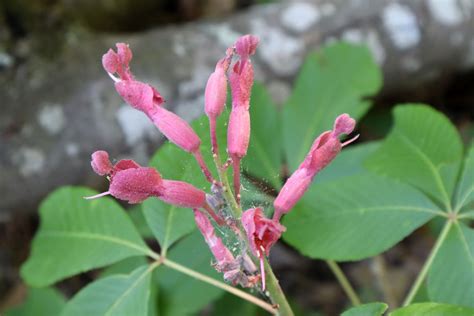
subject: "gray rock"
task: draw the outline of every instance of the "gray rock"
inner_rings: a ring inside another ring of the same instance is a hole
[[[89,167],[89,156],[96,149],[108,150],[115,158],[127,156],[144,163],[164,139],[144,117],[125,106],[114,90],[112,82],[101,68],[101,55],[118,41],[128,42],[134,51],[132,66],[137,79],[155,84],[167,100],[166,105],[190,120],[202,114],[204,88],[208,76],[227,47],[241,34],[252,32],[260,36],[262,42],[255,60],[256,77],[268,85],[276,100],[282,103],[306,53],[334,40],[343,38],[348,41],[367,44],[384,71],[386,92],[416,85],[440,75],[471,67],[474,62],[474,6],[468,1],[443,1],[443,8],[435,1],[342,0],[332,1],[291,1],[263,6],[257,6],[224,20],[196,22],[180,26],[167,27],[131,35],[117,36],[80,33],[69,33],[63,48],[54,60],[41,59],[30,51],[23,62],[15,63],[6,55],[0,55],[0,95],[1,105],[0,128],[0,190],[2,194],[0,213],[9,213],[15,210],[34,210],[39,200],[56,187],[66,184],[82,184],[97,187],[105,185],[104,180],[94,175]]]

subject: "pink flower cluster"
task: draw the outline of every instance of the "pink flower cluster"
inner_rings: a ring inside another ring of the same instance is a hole
[[[215,268],[224,274],[224,278],[230,282],[252,288],[260,279],[265,290],[264,258],[269,255],[271,247],[278,241],[285,229],[280,223],[281,216],[290,211],[307,190],[316,174],[331,162],[345,145],[353,141],[356,137],[344,143],[339,140],[341,134],[351,134],[356,122],[345,113],[336,118],[333,129],[322,134],[315,140],[307,156],[298,168],[288,179],[274,201],[274,218],[267,218],[260,207],[252,208],[243,212],[241,219],[235,218],[225,220],[215,194],[208,194],[186,182],[164,179],[156,169],[149,167],[143,167],[132,160],[121,160],[114,164],[110,162],[109,155],[104,151],[96,151],[92,156],[92,168],[97,174],[108,177],[110,183],[108,191],[89,198],[95,198],[108,195],[133,203],[139,203],[150,197],[155,197],[169,204],[193,209],[195,220],[216,261]],[[237,40],[234,46],[228,49],[225,57],[218,61],[214,71],[209,77],[205,91],[205,112],[209,119],[212,153],[217,158],[219,153],[216,132],[216,123],[218,118],[224,111],[227,94],[227,83],[231,84],[232,104],[227,133],[227,150],[234,174],[233,192],[238,206],[240,203],[240,161],[246,156],[250,137],[250,96],[253,83],[253,68],[250,58],[256,51],[259,41],[256,36],[246,35]],[[163,107],[164,99],[156,89],[150,85],[136,80],[130,70],[129,64],[132,58],[132,52],[126,44],[118,43],[116,52],[111,49],[102,57],[103,67],[114,81],[116,90],[125,102],[146,114],[161,132],[174,144],[193,155],[207,180],[212,183],[213,193],[227,190],[222,183],[215,180],[202,157],[200,138],[186,121]],[[218,225],[228,226],[246,246],[242,247],[241,253],[232,253],[217,235],[209,216]],[[260,262],[260,276],[252,259],[257,258]],[[223,170],[224,166],[215,166]]]

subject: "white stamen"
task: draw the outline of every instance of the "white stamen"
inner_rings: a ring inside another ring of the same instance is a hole
[[[346,146],[347,145],[348,145],[353,142],[359,138],[360,134],[359,134],[355,136],[351,139],[343,143],[342,142],[342,147]]]
[[[108,72],[107,73],[111,79],[115,82],[117,82],[121,81],[121,79],[117,77],[116,77],[112,74]]]
[[[108,191],[95,195],[86,197],[83,197],[83,198],[88,200],[93,199],[99,198],[107,195],[110,195],[110,192]]]

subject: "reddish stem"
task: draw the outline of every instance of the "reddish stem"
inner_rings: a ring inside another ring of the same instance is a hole
[[[214,210],[206,203],[203,207],[214,220],[219,226],[221,226],[225,224],[225,222],[220,216],[216,214]]]
[[[240,158],[236,157],[232,157],[233,171],[233,179],[234,191],[237,204],[240,205]]]
[[[208,181],[211,183],[215,183],[215,181],[213,177],[202,156],[200,149],[197,150],[197,151],[193,153],[193,154],[201,169],[207,180]]]
[[[216,130],[216,118],[210,117],[209,116],[210,130],[210,134],[212,149],[212,153],[217,156],[219,155],[217,139]]]

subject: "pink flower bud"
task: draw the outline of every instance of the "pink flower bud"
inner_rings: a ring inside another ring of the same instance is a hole
[[[127,201],[132,204],[142,202],[149,197],[156,195],[162,181],[159,173],[154,168],[146,167],[136,168],[128,169],[116,172],[111,179],[109,190],[110,194],[118,199]]]
[[[226,265],[230,265],[235,261],[233,255],[223,243],[221,239],[215,235],[214,228],[211,223],[209,219],[201,212],[195,208],[194,214],[197,227],[198,227],[215,258],[217,262],[217,266],[220,271],[226,268]]]
[[[92,154],[92,156],[91,165],[93,169],[98,175],[103,176],[112,172],[113,168],[113,166],[110,161],[108,153],[104,151],[97,151]]]
[[[351,118],[348,114],[342,114],[336,118],[332,131],[327,131],[321,134],[313,143],[309,152],[304,160],[297,169],[290,177],[283,186],[274,202],[275,213],[273,219],[278,221],[282,215],[289,212],[304,194],[307,190],[316,174],[328,165],[337,155],[341,151],[342,147],[355,140],[358,136],[344,143],[339,140],[340,134],[348,134],[352,132],[355,126],[355,120]]]
[[[115,83],[115,87],[117,92],[121,96],[124,101],[136,109],[146,113],[152,112],[154,107],[161,106],[164,102],[163,98],[156,89],[154,89],[151,85],[143,83],[139,81],[131,80],[122,80]]]
[[[285,184],[274,201],[275,213],[273,219],[278,221],[282,215],[292,209],[296,203],[300,200],[309,187],[312,181],[312,177],[308,173],[306,169],[297,169],[287,180]]]
[[[255,54],[256,49],[259,43],[259,39],[257,36],[251,35],[248,34],[241,37],[236,41],[235,46],[236,51],[241,57],[242,58],[247,58],[251,55]]]
[[[199,208],[207,206],[206,195],[204,191],[198,189],[192,185],[188,183],[180,181],[168,180],[162,180],[161,185],[157,193],[157,197],[163,201],[167,203],[181,207],[195,208]]]
[[[139,203],[151,196],[157,195],[162,181],[160,174],[154,168],[142,167],[133,160],[121,160],[114,165],[111,164],[108,153],[104,151],[97,151],[92,154],[91,166],[98,175],[108,175],[110,180],[109,190],[103,193],[88,198],[88,199],[100,197],[109,194],[119,199],[127,201],[130,203]]]
[[[198,151],[201,141],[199,137],[187,122],[174,113],[167,110],[162,107],[155,107],[152,111],[148,112],[150,118],[161,132],[172,142],[187,152],[194,153]]]
[[[205,111],[207,116],[214,119],[221,115],[224,109],[226,100],[227,90],[227,81],[225,71],[223,67],[222,63],[218,63],[215,71],[211,75],[208,80],[205,91]]]
[[[229,120],[228,133],[227,137],[228,143],[227,142],[228,151],[231,157],[240,159],[246,155],[249,143],[250,135],[250,118],[249,111],[243,107],[237,107],[232,109]]]
[[[111,75],[117,73],[120,79],[125,80],[133,80],[133,76],[129,69],[129,64],[132,58],[132,53],[127,44],[121,43],[116,43],[117,50],[116,54],[111,48],[102,58],[102,63],[105,70]]]
[[[232,107],[245,107],[248,111],[250,104],[250,97],[254,79],[253,68],[252,64],[248,61],[239,74],[238,69],[243,61],[238,61],[234,66],[232,70],[229,75],[229,80],[231,88],[232,98]]]
[[[250,247],[254,255],[260,258],[264,255],[268,256],[271,248],[281,236],[281,235],[286,229],[285,227],[276,221],[265,217],[261,208],[252,208],[247,210],[242,214],[242,218],[241,220],[249,242]]]

